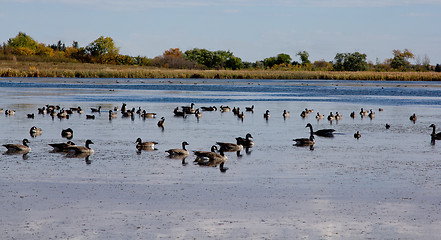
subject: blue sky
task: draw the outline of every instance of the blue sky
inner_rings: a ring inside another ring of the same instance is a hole
[[[332,61],[337,53],[353,52],[357,51],[367,54],[369,60],[375,63],[392,57],[392,50],[406,48],[421,58],[427,56],[432,64],[441,63],[441,0],[274,0],[270,1],[256,0],[80,0],[0,0],[0,42],[5,42],[19,32],[25,32],[39,42],[51,44],[61,40],[69,46],[74,40],[79,42],[80,46],[85,46],[102,35],[113,38],[122,54],[146,56],[152,58],[161,54],[169,48],[179,48],[184,51],[195,48],[205,48],[211,50],[229,50],[243,60],[252,62],[286,52],[295,60],[300,60],[295,54],[299,51],[308,51],[311,61],[320,60]]]

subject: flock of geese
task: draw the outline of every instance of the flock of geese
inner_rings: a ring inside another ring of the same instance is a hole
[[[194,161],[197,165],[215,167],[219,165],[221,173],[228,169],[224,165],[228,158],[225,156],[225,152],[235,152],[239,158],[243,149],[247,151],[255,145],[249,132],[245,137],[236,137],[236,143],[218,142],[211,147],[210,151],[192,151],[196,158]],[[87,157],[94,153],[94,150],[89,146],[94,143],[89,139],[86,141],[84,146],[80,146],[70,141],[73,137],[73,131],[70,127],[61,131],[61,136],[69,141],[61,143],[54,143],[48,144],[53,148],[53,152],[59,152],[80,157]],[[295,147],[309,146],[312,150],[315,143],[315,136],[329,138],[334,136],[335,129],[322,129],[314,131],[313,127],[309,122],[305,128],[309,128],[310,132],[309,137],[293,139]],[[130,118],[134,119],[135,115],[144,118],[156,118],[156,113],[148,112],[139,108],[128,109],[124,102],[121,108],[116,107],[108,111],[109,120],[117,118],[120,111],[122,118]],[[84,110],[80,107],[65,109],[58,106],[51,105],[47,105],[38,109],[38,114],[49,114],[53,118],[57,117],[61,119],[66,118],[75,113],[83,114]],[[213,106],[194,108],[195,104],[192,102],[190,106],[183,106],[174,108],[173,112],[175,117],[181,117],[185,118],[189,115],[194,115],[198,120],[202,115],[201,111],[218,111],[217,107]],[[8,150],[4,154],[25,154],[29,153],[31,149],[28,144],[30,143],[28,139],[23,139],[22,144],[6,144],[2,145]],[[170,149],[165,151],[170,158],[181,159],[183,164],[186,164],[185,159],[189,156],[189,152],[185,147],[189,145],[185,140],[180,148]],[[137,138],[136,142],[136,149],[140,151],[144,150],[149,151],[156,150],[155,145],[159,143],[152,141],[144,142],[141,138]],[[237,117],[243,121],[245,117],[244,113],[239,107],[229,108],[231,107],[221,105],[219,109],[222,112],[233,112]],[[431,136],[431,141],[434,145],[436,140],[441,140],[441,132],[436,133],[436,126],[431,124],[432,131]],[[371,109],[368,111],[361,108],[359,114],[362,118],[367,116],[371,119],[375,118],[375,112]],[[326,119],[331,122],[340,120],[344,117],[337,112],[334,113],[330,112]],[[42,134],[42,129],[34,126],[29,129],[30,136],[36,137]],[[314,112],[314,109],[306,109],[299,114],[303,118]],[[165,125],[165,118],[162,116],[156,125],[164,130]],[[101,106],[89,109],[91,113],[101,113]],[[269,110],[266,110],[263,115],[263,119],[269,120],[271,116]],[[16,111],[8,109],[4,111],[7,116],[13,116]],[[282,114],[284,120],[290,116],[290,111],[284,110]],[[326,117],[318,112],[315,116],[318,122]],[[250,107],[246,107],[244,111],[254,113],[254,104]],[[418,117],[414,114],[409,117],[409,120],[415,123]],[[85,119],[95,119],[95,115],[87,114]],[[354,138],[358,139],[362,136],[359,131],[354,134]],[[27,114],[27,118],[35,118],[35,113]],[[353,112],[349,116],[354,119],[357,114]],[[390,125],[386,123],[385,128],[389,129]],[[3,112],[3,108],[0,108],[0,113]],[[379,111],[384,111],[380,107]]]

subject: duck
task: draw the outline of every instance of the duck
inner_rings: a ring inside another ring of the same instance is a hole
[[[284,110],[282,115],[284,119],[285,118],[288,118],[290,116],[290,112],[286,110]]]
[[[30,152],[31,148],[28,145],[28,143],[30,143],[28,139],[23,139],[22,144],[4,144],[3,146],[8,149],[7,150],[8,153],[26,153]]]
[[[159,143],[157,142],[152,141],[146,142],[144,142],[140,139],[142,138],[137,138],[136,142],[137,144],[136,143],[136,148],[139,150],[155,150],[155,145]]]
[[[165,118],[163,117],[160,118],[162,119],[158,121],[157,126],[163,128],[164,128],[165,124],[164,121],[165,123]]]
[[[249,138],[253,138],[251,134],[249,133],[247,133],[245,137],[246,138],[238,137],[236,138],[237,144],[239,144],[243,146],[244,147],[249,148],[254,146],[254,142]]]
[[[52,143],[47,145],[51,145],[49,146],[53,147],[53,152],[64,152],[68,151],[68,147],[72,146],[76,146],[74,145],[76,144],[70,141],[69,141],[65,143]]]
[[[156,117],[156,113],[147,113],[146,110],[143,110],[142,115],[141,113],[141,117],[146,118],[154,118]]]
[[[93,154],[94,152],[94,150],[90,148],[90,144],[95,144],[89,139],[85,141],[85,146],[81,146],[73,145],[66,147],[66,150],[71,153],[76,154]]]
[[[31,136],[35,136],[43,134],[42,133],[42,129],[40,128],[35,127],[37,126],[33,126],[32,128],[31,126],[30,132]]]
[[[61,136],[66,138],[71,139],[73,136],[73,130],[70,128],[66,128],[68,129],[63,129],[61,132]]]
[[[417,117],[415,113],[414,114],[410,116],[409,120],[415,122],[417,119]]]
[[[185,157],[189,155],[189,153],[187,149],[186,151],[186,146],[189,145],[185,140],[183,143],[182,141],[182,148],[180,149],[170,149],[166,151],[165,152],[169,153],[169,157],[180,156]]]
[[[441,140],[441,132],[436,133],[436,128],[435,124],[430,124],[432,125],[428,126],[433,128],[431,136],[433,140]]]
[[[246,107],[246,111],[249,112],[254,112],[254,105],[250,106],[252,107]]]
[[[335,117],[333,113],[331,111],[327,118],[330,122],[331,121],[335,120]]]
[[[224,154],[224,152],[221,148],[218,153],[212,151],[204,155],[204,158],[198,160],[197,163],[198,165],[202,166],[206,166],[215,167],[218,165],[221,172],[225,172],[229,169],[224,167],[225,162],[227,161],[227,157]]]
[[[358,131],[354,134],[354,138],[359,139],[361,136],[360,132]]]
[[[371,119],[375,118],[375,114],[371,108],[370,111],[368,115],[370,119]]]
[[[313,131],[313,128],[311,124],[309,123],[305,126],[308,127],[309,127],[311,132],[315,135],[323,137],[332,137],[334,136],[333,133],[335,130],[336,129],[323,129],[315,131]]]
[[[267,109],[263,116],[267,121],[270,117],[270,111],[268,110]]]
[[[324,115],[319,113],[320,112],[317,112],[316,119],[319,120],[323,119],[324,117]]]
[[[109,110],[109,119],[116,118],[117,118],[117,113],[111,110]]]
[[[99,108],[91,108],[91,112],[93,113],[98,112],[99,114],[101,110],[101,106],[97,107]]]

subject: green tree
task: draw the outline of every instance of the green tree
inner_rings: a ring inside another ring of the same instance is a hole
[[[101,57],[105,55],[117,56],[119,53],[119,48],[116,47],[112,38],[108,37],[100,36],[100,37],[91,43],[86,47],[86,50],[91,56],[100,58]]]
[[[200,49],[196,48],[191,50],[187,50],[184,55],[185,59],[192,61],[211,69],[213,68],[220,69],[225,68],[238,69],[244,67],[240,58],[235,57],[233,53],[229,51],[220,50],[216,51],[211,51],[204,49]]]
[[[337,53],[334,59],[334,70],[343,71],[363,71],[367,70],[368,66],[367,61],[367,56],[366,54],[362,54],[358,52],[354,52],[356,53]]]
[[[394,49],[393,52],[394,57],[390,60],[390,66],[395,69],[399,69],[404,70],[409,69],[411,66],[409,59],[413,59],[414,57],[413,53],[412,53],[407,49],[406,49],[403,51]]]
[[[279,55],[278,53],[276,60],[276,64],[280,65],[281,64],[289,65],[291,63],[292,59],[290,56],[290,55],[284,53],[280,53]]]
[[[296,55],[300,57],[302,64],[302,65],[306,65],[311,63],[309,59],[309,53],[306,51],[299,51]]]

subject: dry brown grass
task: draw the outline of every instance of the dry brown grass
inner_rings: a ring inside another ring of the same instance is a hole
[[[373,72],[369,71],[359,72],[310,71],[294,71],[272,70],[194,70],[162,69],[149,67],[108,65],[98,64],[68,63],[42,62],[25,62],[6,60],[0,60],[0,77],[58,77],[81,78],[201,78],[212,79],[216,78],[221,79],[318,79],[341,80],[392,80],[415,81],[441,81],[441,73],[431,72]]]

